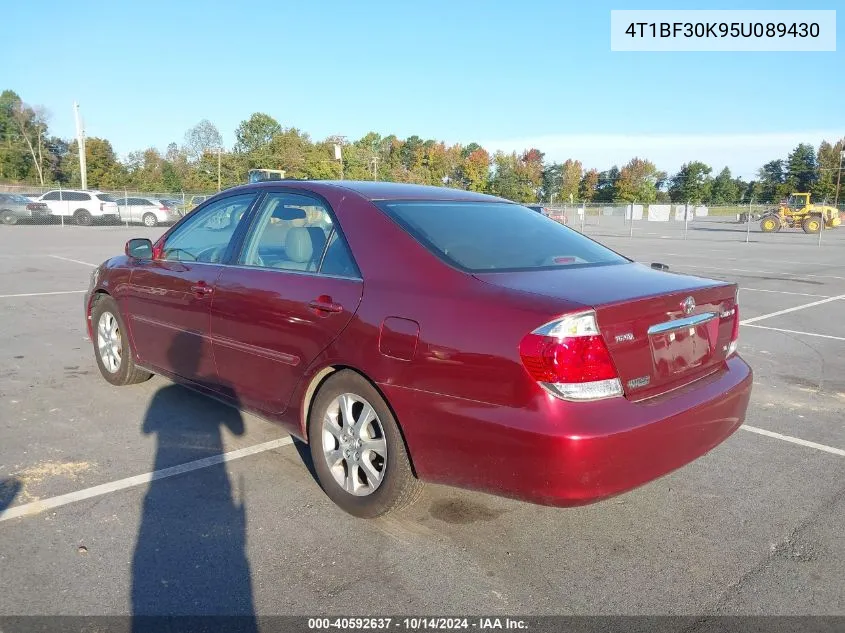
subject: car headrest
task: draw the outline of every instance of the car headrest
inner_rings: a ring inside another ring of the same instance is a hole
[[[317,227],[292,227],[287,234],[285,244],[285,250],[289,259],[295,262],[304,263],[312,261],[315,257],[319,257],[325,245],[325,235],[323,231]]]

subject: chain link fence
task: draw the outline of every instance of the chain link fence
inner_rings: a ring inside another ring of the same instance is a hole
[[[810,235],[800,227],[782,226],[772,231],[767,223],[764,228],[764,215],[778,209],[778,204],[721,205],[717,206],[682,204],[611,204],[584,203],[565,205],[546,205],[543,212],[551,218],[600,241],[602,237],[620,237],[683,240],[691,239],[717,241],[759,241],[764,240],[779,241],[801,237],[814,240],[822,240],[822,234],[835,235],[845,243],[845,204],[838,205],[840,226],[823,222],[819,223],[818,231],[811,231]]]
[[[544,213],[551,218],[600,241],[606,237],[646,238],[680,240],[741,241],[818,240],[820,244],[825,235],[845,241],[845,203],[839,205],[842,226],[837,229],[823,222],[817,233],[808,235],[798,227],[782,227],[776,231],[767,231],[763,225],[765,214],[777,209],[778,204],[721,205],[717,206],[682,204],[581,203],[577,204],[552,204],[544,206]],[[148,192],[128,190],[86,191],[57,187],[44,187],[0,184],[0,223],[8,225],[25,224],[48,225],[116,225],[153,227],[172,224],[217,191],[178,192]]]
[[[7,225],[27,224],[50,225],[143,225],[150,227],[172,224],[213,194],[217,191],[177,192],[148,192],[128,190],[87,190],[69,189],[58,186],[52,187],[9,185],[0,185],[0,223]]]

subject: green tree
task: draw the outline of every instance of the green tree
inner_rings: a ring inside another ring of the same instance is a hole
[[[596,197],[599,180],[599,172],[595,169],[590,169],[584,173],[579,184],[579,199],[585,201],[590,202]]]
[[[544,167],[542,175],[542,182],[541,199],[551,201],[562,199],[560,194],[562,179],[562,172],[563,168],[562,164],[555,162]]]
[[[792,190],[798,192],[810,192],[817,179],[818,175],[815,150],[811,144],[801,143],[788,155],[786,165],[786,181]]]
[[[282,126],[272,117],[263,113],[254,113],[246,120],[241,122],[235,132],[236,142],[235,151],[246,154],[253,154],[268,146],[276,135],[282,132]]]
[[[561,200],[567,202],[577,200],[579,195],[579,188],[583,173],[582,165],[580,161],[568,159],[562,165],[560,196]]]
[[[670,182],[669,193],[671,201],[676,202],[699,204],[710,199],[712,182],[710,176],[713,168],[699,161],[693,161],[682,166],[678,173],[673,176]]]
[[[459,180],[462,187],[471,191],[482,192],[488,191],[490,175],[491,159],[487,151],[479,146],[465,156],[461,162],[459,168]]]
[[[610,169],[599,173],[596,181],[595,194],[591,200],[595,202],[614,202],[617,198],[617,186],[620,175],[620,169],[615,165]]]
[[[832,145],[826,141],[821,142],[817,155],[818,178],[812,187],[813,200],[820,202],[826,201],[831,202],[835,199],[836,193],[837,177],[841,161],[841,152],[845,144],[845,138]],[[842,199],[842,193],[839,198]]]
[[[740,202],[742,194],[742,184],[740,180],[733,178],[729,168],[727,166],[712,180],[710,200],[711,204],[721,205]]]
[[[655,202],[657,198],[657,183],[662,179],[662,175],[651,161],[633,157],[620,171],[616,186],[618,200],[629,202],[648,203]]]
[[[114,151],[109,141],[96,137],[90,137],[85,140],[87,177],[87,186],[91,189],[119,190],[128,183],[126,169],[118,162]],[[78,156],[78,143],[75,141],[70,144],[62,169],[69,175],[69,185],[76,187],[81,186],[81,174]]]
[[[756,200],[768,202],[776,202],[788,195],[791,185],[786,182],[785,165],[783,160],[780,159],[767,162],[758,172],[759,182],[759,195]]]

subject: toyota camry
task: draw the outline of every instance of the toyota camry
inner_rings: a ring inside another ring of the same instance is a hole
[[[638,263],[531,209],[496,197],[453,189],[377,182],[272,181],[229,189],[205,201],[156,240],[136,239],[94,271],[83,307],[96,361],[104,378],[114,386],[138,383],[158,374],[275,422],[309,446],[317,478],[326,495],[349,514],[372,518],[411,503],[425,481],[457,486],[548,505],[569,506],[590,503],[631,490],[699,458],[730,436],[744,422],[753,373],[737,352],[739,313],[736,284],[685,275]]]

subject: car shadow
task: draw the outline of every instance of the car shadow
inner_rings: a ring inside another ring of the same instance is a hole
[[[20,480],[14,477],[11,477],[6,479],[0,480],[0,512],[1,512],[10,506],[22,488],[22,484]]]
[[[174,384],[168,384],[154,393],[145,415],[141,433],[156,436],[157,444],[153,472],[202,460],[212,462],[188,473],[155,479],[150,484],[143,502],[142,514],[132,562],[132,631],[162,631],[179,620],[183,626],[195,621],[194,617],[171,620],[176,616],[226,616],[226,631],[247,632],[258,631],[254,610],[251,573],[246,547],[245,499],[241,481],[236,492],[222,459],[224,430],[235,435],[244,434],[244,419],[239,411]],[[200,360],[199,338],[189,333],[180,333],[173,341],[168,355],[172,364],[179,374],[193,376]],[[235,400],[235,391],[229,390],[228,396]]]

